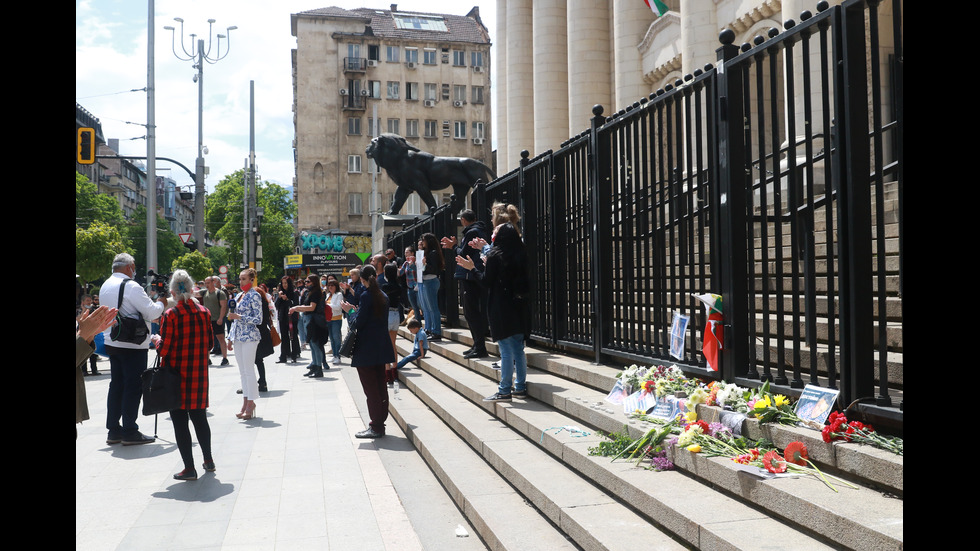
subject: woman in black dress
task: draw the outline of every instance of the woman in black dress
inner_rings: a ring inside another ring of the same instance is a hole
[[[379,287],[375,267],[366,264],[361,270],[361,280],[365,286],[365,291],[361,294],[352,327],[357,331],[357,340],[352,356],[351,365],[356,368],[366,397],[369,414],[371,420],[369,428],[356,434],[356,438],[376,438],[383,437],[385,433],[385,422],[388,416],[388,396],[385,378],[385,364],[397,361],[388,332],[388,316],[389,300]],[[355,308],[350,303],[344,302],[342,307],[349,312]]]
[[[300,348],[299,338],[297,328],[299,316],[295,313],[290,315],[289,309],[298,304],[298,294],[293,284],[292,278],[287,275],[282,278],[275,300],[275,304],[279,326],[279,330],[281,341],[281,351],[277,363],[285,363],[298,360]]]

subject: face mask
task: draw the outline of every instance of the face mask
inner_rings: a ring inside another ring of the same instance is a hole
[[[244,293],[250,290],[252,286],[251,283],[243,283],[242,282],[241,287]]]

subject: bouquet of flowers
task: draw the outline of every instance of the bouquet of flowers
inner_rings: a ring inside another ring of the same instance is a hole
[[[727,383],[723,381],[714,381],[708,387],[708,392],[707,405],[720,407],[724,409],[730,409],[737,412],[744,413],[748,413],[748,402],[747,397],[750,393],[747,389],[740,387],[733,383]]]
[[[624,369],[624,370],[619,377],[619,381],[628,394],[640,390],[642,383],[642,378],[648,370],[634,364]]]
[[[828,420],[829,424],[822,428],[822,439],[828,443],[839,440],[847,442],[856,442],[870,445],[893,452],[899,455],[903,455],[903,438],[885,436],[876,432],[872,426],[864,424],[858,421],[848,421],[844,414],[832,411]]]

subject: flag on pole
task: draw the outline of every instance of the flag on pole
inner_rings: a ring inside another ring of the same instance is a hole
[[[702,302],[705,308],[707,318],[702,340],[703,344],[702,351],[709,369],[719,371],[719,352],[723,347],[723,331],[722,298],[719,294],[706,293],[701,295],[692,295]]]
[[[644,0],[656,16],[661,16],[668,11],[668,7],[660,0]]]

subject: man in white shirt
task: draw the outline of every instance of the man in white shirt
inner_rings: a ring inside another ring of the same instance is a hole
[[[160,317],[166,307],[165,297],[161,297],[158,303],[149,298],[143,288],[134,280],[136,269],[134,257],[123,252],[115,257],[112,267],[113,273],[101,287],[100,297],[104,299],[106,306],[116,307],[119,299],[120,287],[124,290],[122,304],[118,308],[120,316],[127,318],[137,318],[141,315],[146,327],[145,336],[140,340],[135,339],[117,340],[112,337],[120,327],[110,328],[104,332],[106,351],[109,357],[111,377],[108,391],[106,427],[108,431],[107,444],[137,445],[155,441],[139,432],[136,421],[142,394],[141,376],[147,365],[150,336],[150,322]],[[117,333],[116,338],[123,339],[123,335]]]

